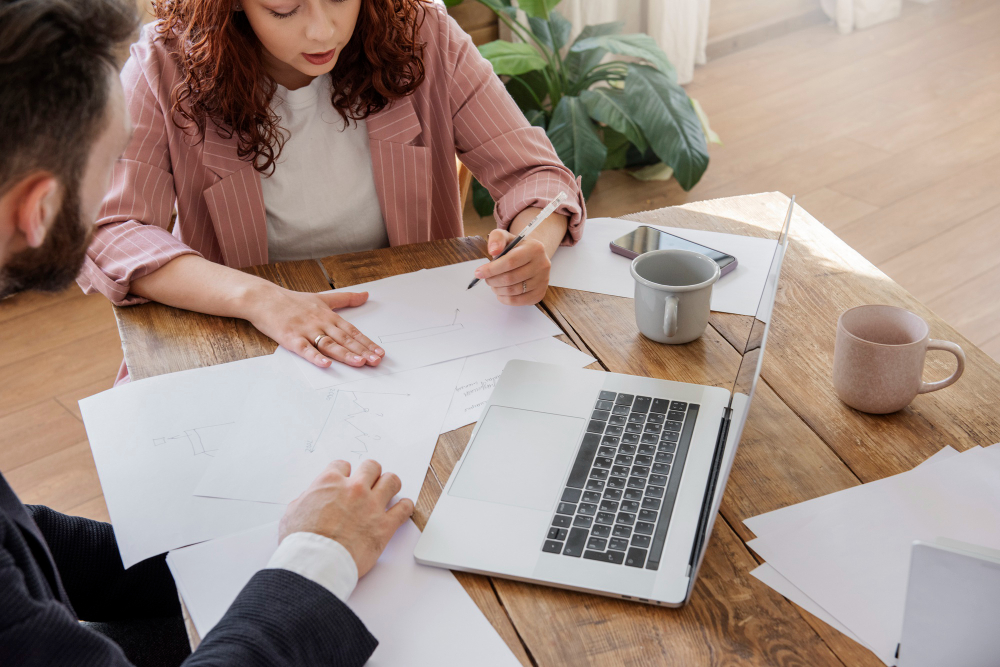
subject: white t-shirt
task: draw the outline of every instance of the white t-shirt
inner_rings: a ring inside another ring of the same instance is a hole
[[[312,259],[336,254],[386,247],[389,243],[374,184],[368,133],[365,120],[345,123],[332,105],[330,76],[321,76],[305,87],[290,91],[279,85],[270,107],[280,118],[280,126],[288,136],[272,174],[261,177],[266,214],[269,261]]]

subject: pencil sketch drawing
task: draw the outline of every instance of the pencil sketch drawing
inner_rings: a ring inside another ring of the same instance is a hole
[[[192,455],[197,456],[203,455],[211,457],[222,447],[226,436],[234,422],[218,424],[188,429],[179,434],[156,438],[152,440],[154,446],[159,446],[178,443],[185,444],[190,448]]]
[[[399,394],[372,392],[347,391],[332,389],[326,392],[330,407],[316,435],[306,441],[305,451],[314,453],[321,442],[346,444],[349,452],[360,460],[367,457],[370,451],[370,446],[382,440],[382,434],[391,429],[390,419],[386,417],[386,412],[382,407],[388,397],[408,397],[410,394]]]
[[[377,338],[381,344],[387,344],[430,337],[458,331],[463,329],[464,325],[459,322],[460,310],[456,308],[452,321],[448,324],[389,334],[379,335]]]

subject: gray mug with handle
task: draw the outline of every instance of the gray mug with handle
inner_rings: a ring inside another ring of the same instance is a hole
[[[688,343],[700,337],[707,326],[710,310],[712,287],[720,279],[721,271],[717,263],[703,254],[684,249],[665,249],[645,253],[632,260],[631,273],[635,281],[635,314],[639,331],[648,338],[657,342],[671,344]]]

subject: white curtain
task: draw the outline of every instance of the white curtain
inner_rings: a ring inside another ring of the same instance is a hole
[[[573,37],[586,25],[615,21],[625,21],[624,33],[641,32],[648,34],[657,41],[677,70],[679,82],[683,84],[692,81],[695,64],[705,64],[710,0],[564,0],[556,7],[574,26]]]
[[[855,29],[863,29],[896,18],[900,15],[902,0],[821,0],[821,5],[825,13],[834,20],[840,32],[845,34],[851,32]]]

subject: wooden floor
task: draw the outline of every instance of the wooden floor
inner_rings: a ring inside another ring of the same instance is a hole
[[[604,173],[588,206],[592,216],[613,216],[701,199],[772,190],[798,195],[803,206],[993,356],[1000,359],[1000,107],[1000,4],[993,0],[937,0],[928,6],[906,2],[902,19],[843,37],[831,26],[811,27],[723,57],[697,70],[688,92],[700,100],[726,144],[712,147],[712,162],[704,179],[690,194],[672,183],[640,183],[624,173]],[[110,304],[101,296],[82,296],[76,287],[56,296],[21,295],[0,304],[0,469],[25,502],[47,504],[59,510],[107,520],[107,514],[76,400],[110,387],[122,357]],[[493,224],[466,211],[467,229],[474,234]]]

